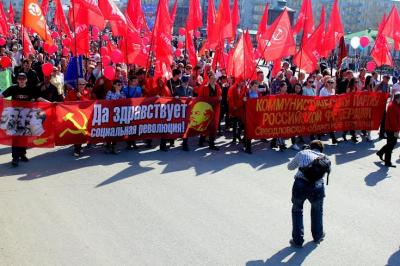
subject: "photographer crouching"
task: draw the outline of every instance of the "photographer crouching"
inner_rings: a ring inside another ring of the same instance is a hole
[[[325,154],[323,154],[323,146],[322,142],[318,140],[314,140],[310,144],[305,146],[302,151],[298,152],[292,161],[288,165],[288,170],[294,170],[298,168],[292,190],[292,238],[290,241],[291,247],[301,248],[303,244],[304,240],[303,211],[303,206],[306,199],[311,203],[311,229],[314,242],[318,244],[324,239],[325,235],[323,228],[323,200],[325,196],[324,180],[323,178],[327,172],[329,178],[329,175],[331,168],[331,162]]]

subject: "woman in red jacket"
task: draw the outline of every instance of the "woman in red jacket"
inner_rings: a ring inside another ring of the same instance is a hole
[[[228,106],[229,114],[232,119],[233,129],[233,138],[232,143],[236,143],[240,138],[241,133],[244,127],[245,103],[244,99],[247,94],[247,90],[246,85],[244,80],[240,80],[231,86],[228,92]]]
[[[387,111],[385,123],[385,129],[387,137],[387,144],[380,149],[376,154],[378,155],[381,160],[385,162],[385,166],[390,167],[397,167],[391,163],[392,152],[397,142],[398,135],[400,130],[400,93],[396,93],[393,98],[392,102],[389,105]],[[385,156],[385,158],[382,157]]]

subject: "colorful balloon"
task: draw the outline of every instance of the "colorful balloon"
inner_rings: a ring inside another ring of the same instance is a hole
[[[71,39],[67,37],[68,38],[63,39],[62,41],[62,45],[65,46],[70,46],[72,41],[71,40]]]
[[[0,46],[4,46],[6,43],[6,39],[2,38],[0,38]]]
[[[184,43],[182,42],[178,42],[178,45],[177,45],[179,49],[182,49],[184,47]]]
[[[58,32],[52,32],[51,35],[52,38],[55,39],[59,38],[59,36]]]
[[[116,64],[121,63],[123,60],[123,55],[121,51],[122,50],[116,49],[114,50],[113,50],[111,54],[111,58],[112,62],[114,62]]]
[[[110,65],[111,61],[111,57],[108,55],[104,55],[106,56],[102,56],[102,62],[103,66],[107,66]]]
[[[178,31],[178,32],[180,36],[184,36],[186,32],[186,29],[182,27],[180,27]]]
[[[351,39],[351,44],[352,48],[357,49],[360,45],[360,38],[356,36]]]
[[[2,58],[1,56],[0,63],[3,68],[7,68],[11,66],[12,62],[10,58],[6,56],[3,56]]]
[[[104,77],[108,79],[109,80],[114,80],[115,78],[115,68],[112,66],[106,66],[104,69]]]
[[[178,57],[179,57],[183,54],[182,53],[181,49],[177,49],[175,52],[175,56]]]
[[[368,37],[366,36],[362,36],[360,39],[360,44],[362,48],[363,48],[367,47],[370,41]]]
[[[369,61],[366,65],[367,70],[370,72],[371,72],[375,71],[376,65],[376,63],[372,61]]]
[[[100,48],[100,52],[102,56],[109,55],[109,49],[108,48],[103,46],[103,47]]]
[[[50,76],[53,71],[53,65],[50,63],[44,63],[42,66],[42,71],[45,77],[46,77]]]

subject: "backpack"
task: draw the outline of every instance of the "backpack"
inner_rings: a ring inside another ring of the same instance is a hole
[[[314,183],[322,178],[327,172],[327,186],[329,181],[330,167],[331,163],[329,159],[325,156],[320,156],[315,159],[309,164],[307,166],[301,167],[299,169],[310,183]]]

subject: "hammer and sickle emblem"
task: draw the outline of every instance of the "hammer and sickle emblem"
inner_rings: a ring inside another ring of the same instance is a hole
[[[63,117],[64,121],[69,121],[74,125],[76,129],[67,128],[58,136],[62,138],[67,133],[74,134],[72,135],[77,135],[81,134],[87,136],[85,135],[89,135],[89,133],[87,130],[88,120],[85,114],[79,110],[78,111],[83,119],[84,121],[82,125],[81,125],[73,118],[74,114],[72,113],[68,113]]]
[[[284,29],[280,28],[277,28],[277,29],[274,33],[272,37],[273,40],[275,41],[279,41],[283,38],[285,33]]]
[[[28,10],[31,15],[36,16],[41,16],[42,14],[42,12],[40,8],[37,4],[33,3],[30,3],[28,7]]]

